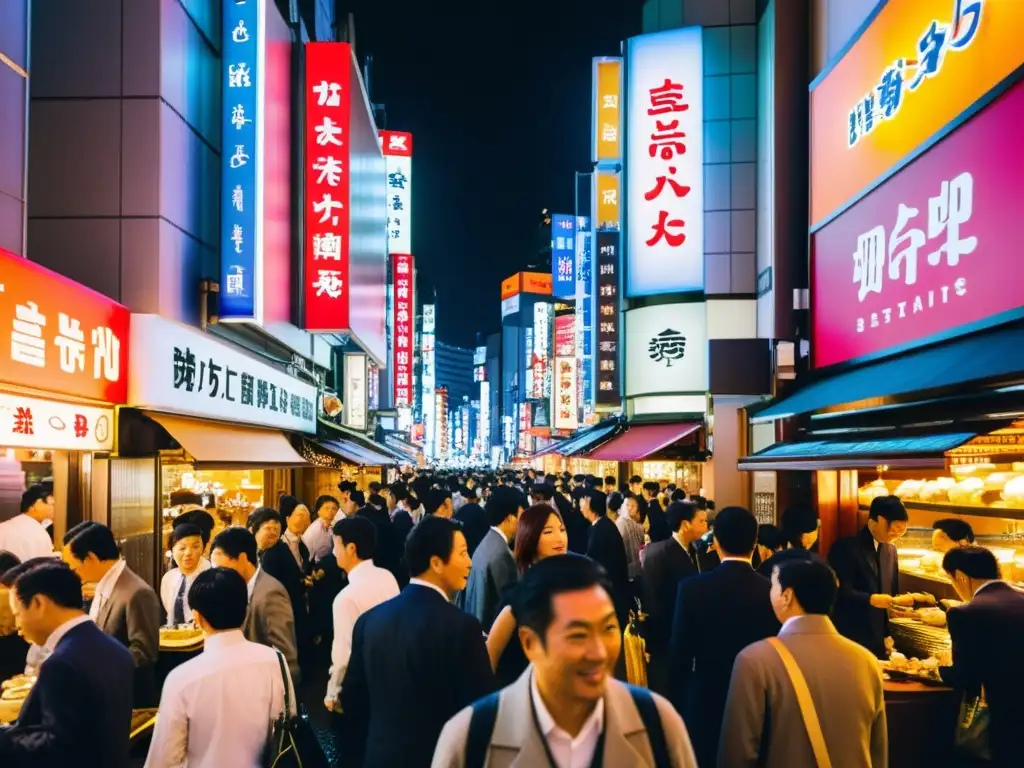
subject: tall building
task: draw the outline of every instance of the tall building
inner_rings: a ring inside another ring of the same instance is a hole
[[[447,388],[451,409],[461,406],[466,399],[471,400],[478,398],[478,390],[473,381],[474,350],[451,345],[437,340],[435,347],[436,386]]]

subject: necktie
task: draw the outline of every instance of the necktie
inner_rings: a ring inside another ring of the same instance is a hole
[[[186,577],[182,575],[179,588],[174,602],[173,611],[173,624],[177,626],[185,623],[184,604],[185,599]]]

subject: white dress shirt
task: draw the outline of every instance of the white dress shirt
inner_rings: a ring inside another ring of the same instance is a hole
[[[34,557],[54,556],[54,547],[45,527],[27,514],[20,514],[0,524],[0,550],[6,550],[17,556],[23,562]]]
[[[348,573],[348,585],[335,598],[333,604],[333,617],[334,637],[331,652],[331,665],[325,700],[335,701],[339,699],[342,685],[351,654],[354,626],[359,617],[368,610],[398,595],[399,589],[397,582],[390,571],[377,567],[370,561],[363,561]]]
[[[259,768],[272,723],[284,711],[284,682],[276,651],[272,648],[246,640],[240,630],[230,630],[206,637],[203,653],[172,670],[165,683],[159,706],[159,713],[146,762],[146,768],[225,768]],[[295,711],[295,698],[293,690],[291,696],[293,715]]]
[[[84,614],[65,622],[52,631],[42,647],[43,656],[40,664],[51,654],[52,654],[60,640],[66,635],[68,631],[81,624],[91,620],[89,616]]]
[[[174,604],[180,588],[182,577],[186,582],[184,600],[184,618],[186,623],[192,622],[192,612],[188,602],[188,593],[197,576],[212,567],[210,561],[202,557],[197,568],[191,575],[185,577],[178,567],[166,572],[161,580],[159,593],[167,618],[167,626],[172,626],[174,618]]]
[[[282,536],[283,541],[289,549],[299,568],[302,569],[303,565],[300,546],[301,537],[287,529]]]
[[[571,736],[557,725],[545,705],[540,694],[535,678],[531,673],[531,693],[533,705],[543,737],[546,741],[557,768],[587,768],[591,765],[598,742],[604,726],[604,699],[599,699],[594,709],[575,738]]]
[[[308,548],[311,561],[316,562],[330,554],[333,549],[333,539],[330,527],[318,517],[311,524],[301,538]]]
[[[97,583],[95,589],[95,595],[90,607],[89,615],[94,621],[98,618],[103,604],[108,600],[116,582],[126,567],[126,560],[120,559],[115,565],[111,567],[103,577]]]

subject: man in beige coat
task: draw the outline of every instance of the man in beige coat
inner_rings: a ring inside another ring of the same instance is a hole
[[[834,572],[819,558],[782,562],[773,570],[771,596],[774,612],[783,624],[778,638],[794,659],[807,684],[831,764],[836,768],[886,768],[888,763],[886,720],[881,672],[874,654],[838,633],[828,616],[838,591]],[[725,713],[718,762],[719,768],[743,768],[754,765],[769,768],[815,768],[816,762],[793,685],[781,656],[769,640],[762,640],[744,649],[735,661]]]
[[[614,768],[696,768],[696,761],[683,721],[666,699],[642,689],[631,688],[611,678],[621,646],[622,634],[601,566],[580,555],[562,555],[544,559],[530,568],[520,582],[512,610],[519,624],[518,637],[531,664],[515,683],[456,714],[443,728],[434,755],[432,768],[532,768],[545,765],[598,765]],[[473,756],[467,755],[467,742],[474,719],[477,733],[483,733],[480,751]]]

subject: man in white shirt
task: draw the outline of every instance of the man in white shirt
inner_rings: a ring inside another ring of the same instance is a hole
[[[22,562],[37,557],[50,556],[54,554],[53,544],[45,526],[52,522],[54,515],[54,499],[51,489],[41,484],[36,484],[26,490],[21,497],[20,514],[0,524],[0,550],[6,550],[17,556]]]
[[[272,722],[284,712],[285,685],[289,688],[292,707],[291,715],[295,714],[295,697],[290,678],[275,649],[246,640],[241,629],[247,610],[247,585],[238,573],[228,568],[213,568],[199,574],[188,593],[196,624],[204,631],[204,652],[173,670],[165,682],[157,719],[146,763],[146,768],[222,768],[226,766],[241,768],[260,768]]]
[[[353,630],[356,622],[363,613],[399,594],[398,583],[390,572],[374,565],[372,559],[376,550],[376,529],[372,522],[363,517],[350,517],[335,523],[333,530],[335,556],[339,566],[348,574],[348,586],[339,593],[333,603],[334,638],[331,653],[331,665],[325,700],[326,709],[337,711],[341,688],[351,654]]]
[[[166,625],[172,627],[192,622],[193,618],[191,608],[188,602],[188,591],[198,574],[211,568],[210,562],[202,557],[204,546],[201,529],[191,524],[176,525],[172,532],[169,543],[174,561],[178,567],[167,572],[162,578],[160,588],[160,598],[167,618]]]

